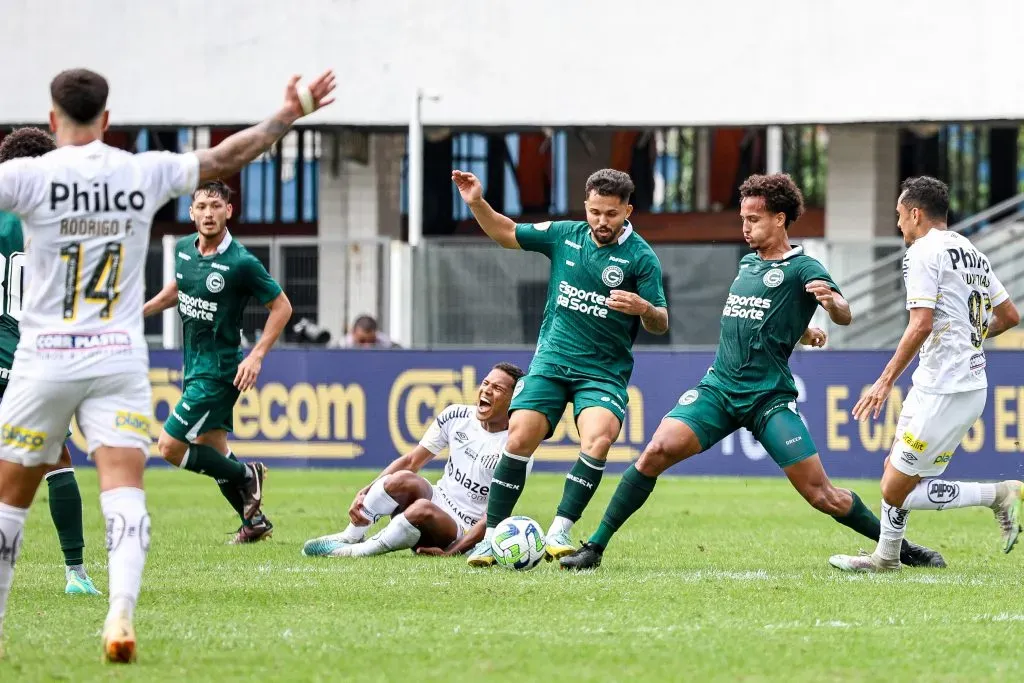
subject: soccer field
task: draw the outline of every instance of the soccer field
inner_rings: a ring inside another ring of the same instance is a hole
[[[42,488],[30,517],[6,620],[7,659],[0,664],[0,680],[290,681],[659,680],[991,680],[1021,671],[1019,642],[1024,613],[1020,600],[1021,549],[1007,557],[998,552],[998,530],[988,510],[912,513],[910,538],[942,550],[951,568],[944,570],[906,570],[895,576],[847,576],[826,565],[828,554],[873,546],[806,505],[783,479],[667,478],[659,482],[651,501],[613,540],[601,569],[577,576],[546,563],[522,575],[501,569],[471,570],[462,559],[423,558],[406,552],[365,560],[325,560],[299,556],[304,539],[339,529],[353,493],[372,472],[273,470],[267,486],[266,510],[276,524],[274,539],[254,546],[224,546],[235,523],[208,479],[159,468],[146,474],[153,536],[136,623],[140,640],[138,665],[114,670],[100,663],[100,632],[107,599],[64,596],[60,554]],[[106,560],[93,471],[79,470],[86,511],[86,560],[98,587],[106,593]],[[517,511],[548,523],[563,484],[561,475],[534,474]],[[588,533],[595,525],[619,478],[607,478],[577,530]],[[877,508],[877,482],[860,481],[854,487]]]

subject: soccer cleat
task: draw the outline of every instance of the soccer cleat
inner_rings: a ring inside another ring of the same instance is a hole
[[[545,537],[545,558],[549,561],[561,558],[574,552],[574,547],[568,532],[561,532],[559,533],[552,533]]]
[[[301,551],[302,555],[311,557],[320,556],[331,556],[332,551],[341,546],[346,546],[355,544],[351,540],[345,537],[344,532],[328,535],[306,541]]]
[[[243,524],[238,530],[228,544],[234,545],[254,543],[271,538],[273,533],[273,525],[267,517],[261,515],[258,521],[251,524]]]
[[[487,538],[477,544],[470,552],[467,559],[468,566],[485,568],[494,565],[496,562],[490,542]]]
[[[570,553],[564,555],[559,559],[559,563],[562,569],[578,570],[597,569],[601,564],[604,549],[600,546],[589,542],[584,542],[582,547]]]
[[[130,663],[136,661],[136,640],[134,628],[131,620],[125,615],[106,622],[103,633],[103,648],[105,661],[113,663]]]
[[[901,545],[900,556],[900,563],[909,567],[946,568],[946,563],[941,554],[934,550],[908,541],[904,539]]]
[[[91,579],[86,575],[81,576],[73,569],[67,566],[66,571],[66,584],[65,593],[71,595],[103,595],[94,585]]]
[[[829,564],[836,568],[846,572],[867,573],[880,573],[897,571],[901,570],[901,563],[895,560],[884,560],[873,554],[861,554],[856,556],[846,555],[835,555],[829,558]]]
[[[252,520],[259,514],[263,496],[263,483],[266,478],[267,472],[266,466],[260,462],[245,465],[253,475],[242,485],[241,492],[243,496],[243,515],[246,520]]]
[[[1021,498],[1022,482],[1015,480],[1008,480],[997,484],[997,495],[993,507],[996,520],[1000,527],[1003,541],[1003,553],[1010,553],[1016,544],[1021,531],[1021,514],[1022,502]]]

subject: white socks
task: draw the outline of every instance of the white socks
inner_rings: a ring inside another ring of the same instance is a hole
[[[381,554],[414,547],[421,537],[421,532],[408,521],[403,513],[394,516],[385,528],[366,541],[357,544],[352,547],[352,557],[364,557]]]
[[[13,579],[14,569],[21,546],[24,525],[28,514],[28,509],[17,508],[0,502],[0,633],[2,633],[2,624],[8,596]]]
[[[937,510],[978,506],[991,507],[995,501],[998,484],[971,482],[959,482],[934,479],[926,479],[919,482],[904,501],[903,508],[910,510]]]
[[[370,520],[370,525],[358,525],[350,523],[342,533],[345,540],[352,542],[358,542],[362,540],[368,528],[378,521],[382,517],[392,515],[398,507],[398,503],[385,491],[384,486],[390,475],[378,479],[372,484],[364,499],[361,511],[364,517]]]
[[[106,543],[108,552],[110,609],[108,619],[123,615],[131,620],[140,590],[142,573],[150,543],[150,519],[146,509],[144,490],[131,487],[121,487],[101,493],[100,498],[102,511],[106,520]]]
[[[553,521],[546,535],[549,536],[560,533],[568,533],[574,525],[574,522],[564,517],[556,516]]]
[[[901,546],[905,535],[907,519],[909,515],[909,510],[888,505],[883,499],[881,506],[880,527],[880,536],[875,554],[884,560],[893,561],[899,561]]]

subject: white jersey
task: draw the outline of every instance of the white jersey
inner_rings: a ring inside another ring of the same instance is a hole
[[[988,260],[964,235],[947,230],[932,229],[907,250],[902,264],[907,293],[906,309],[925,307],[934,309],[933,329],[921,348],[919,364],[913,375],[913,386],[937,394],[955,393],[987,388],[983,344],[992,315],[991,310],[1009,298]]]
[[[449,457],[444,473],[437,486],[465,524],[470,527],[486,514],[487,499],[494,470],[508,439],[508,431],[487,432],[476,417],[476,406],[456,404],[448,407],[438,415],[429,427],[420,444],[436,456],[448,447]]]
[[[148,350],[144,337],[142,309],[144,302],[144,271],[153,216],[170,199],[192,192],[198,183],[199,167],[197,155],[160,152],[133,154],[96,141],[82,146],[64,146],[41,157],[16,159],[0,165],[0,210],[10,211],[22,219],[31,285],[24,298],[21,337],[15,356],[15,374],[27,377],[71,381],[121,373],[148,371]]]

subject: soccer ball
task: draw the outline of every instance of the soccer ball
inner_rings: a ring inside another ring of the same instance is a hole
[[[539,524],[533,519],[523,516],[514,516],[504,520],[496,527],[490,544],[497,564],[508,569],[526,571],[536,566],[544,556],[545,546],[543,533]]]

